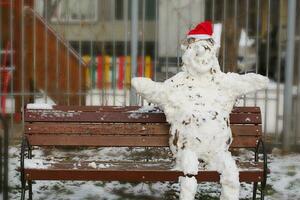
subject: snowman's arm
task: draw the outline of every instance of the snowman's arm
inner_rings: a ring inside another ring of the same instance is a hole
[[[165,94],[165,84],[161,82],[155,82],[148,78],[136,77],[137,78],[132,78],[131,83],[137,92],[139,94],[149,102],[152,103],[159,105],[160,105],[163,103]]]
[[[267,88],[268,82],[269,84],[269,79],[266,77],[259,74],[252,73],[248,73],[243,75],[240,75],[236,73],[227,73],[226,75],[226,79],[229,83],[228,86],[230,86],[234,91],[238,95],[245,95],[243,94],[254,92],[254,91],[263,89]]]

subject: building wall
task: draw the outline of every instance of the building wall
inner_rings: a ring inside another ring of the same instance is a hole
[[[194,1],[188,0],[178,1],[173,0],[169,1],[160,1],[159,8],[159,18],[158,22],[159,30],[158,29],[159,56],[164,57],[176,57],[180,52],[180,41],[185,38],[187,31],[192,27],[196,25],[200,22],[204,20],[205,12],[204,13],[205,7],[205,1],[203,0]]]
[[[141,12],[139,9],[139,22],[138,26],[139,32],[139,41],[151,42],[158,43],[158,53],[160,57],[176,57],[178,56],[180,41],[185,38],[185,34],[191,27],[204,20],[205,1],[203,0],[196,1],[190,0],[175,1],[175,0],[166,1],[158,1],[158,8],[154,8],[158,13],[158,19],[151,19],[151,20],[141,17]],[[125,41],[127,32],[127,40],[130,40],[131,35],[130,30],[131,26],[130,21],[130,13],[128,18],[123,17],[123,20],[116,19],[116,3],[122,3],[122,6],[127,6],[130,12],[130,5],[127,1],[116,1],[98,0],[98,18],[96,22],[86,23],[79,23],[51,22],[51,26],[61,35],[69,41],[99,41],[104,42],[121,41]],[[37,5],[36,7],[42,15],[43,12],[43,5],[44,1],[36,0]],[[147,1],[139,1],[139,8],[143,8],[142,3]],[[145,8],[145,13],[148,8]],[[122,10],[124,16],[124,10]]]

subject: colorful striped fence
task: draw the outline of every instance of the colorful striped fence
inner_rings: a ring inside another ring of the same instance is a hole
[[[82,57],[87,66],[85,73],[86,79],[86,86],[89,88],[96,88],[96,87],[100,89],[105,88],[107,89],[112,88],[123,89],[125,85],[125,87],[130,89],[131,73],[131,56],[118,56],[120,57],[103,56],[91,57],[87,55]],[[137,74],[139,77],[143,77],[152,78],[153,72],[153,65],[152,60],[150,56],[145,56],[143,60],[142,56],[138,58],[138,65]]]

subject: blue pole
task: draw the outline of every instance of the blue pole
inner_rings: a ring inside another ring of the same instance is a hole
[[[292,111],[293,99],[293,93],[292,95],[293,83],[294,61],[295,39],[295,32],[296,10],[296,0],[289,0],[288,3],[288,11],[287,38],[287,52],[286,56],[285,75],[284,98],[284,102],[283,125],[283,149],[284,151],[288,151],[290,150],[292,129],[292,117],[293,109]]]
[[[131,78],[136,77],[137,67],[137,61],[138,43],[138,0],[132,0],[131,3]],[[130,105],[135,105],[137,104],[137,100],[135,91],[131,87],[130,96]]]

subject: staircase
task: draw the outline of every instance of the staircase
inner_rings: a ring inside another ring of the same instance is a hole
[[[26,0],[23,5],[21,1],[0,0],[1,18],[0,28],[2,44],[6,41],[11,41],[14,51],[12,65],[14,66],[10,72],[12,83],[9,80],[9,85],[5,88],[13,87],[12,91],[15,102],[15,112],[20,112],[23,104],[23,99],[25,104],[34,100],[33,94],[35,94],[42,90],[57,104],[68,105],[77,105],[84,104],[85,82],[85,78],[84,73],[85,65],[80,56],[72,48],[67,41],[58,34],[38,13],[33,10],[34,0]],[[6,68],[2,68],[2,71],[7,71]]]
[[[84,72],[85,64],[81,58],[72,48],[67,41],[66,41],[56,32],[49,25],[36,11],[29,7],[24,7],[24,25],[25,29],[24,32],[25,36],[24,43],[25,63],[26,77],[30,84],[29,88],[32,92],[42,90],[57,104],[68,105],[75,105],[84,104],[84,96],[80,94],[85,92],[85,79]]]

